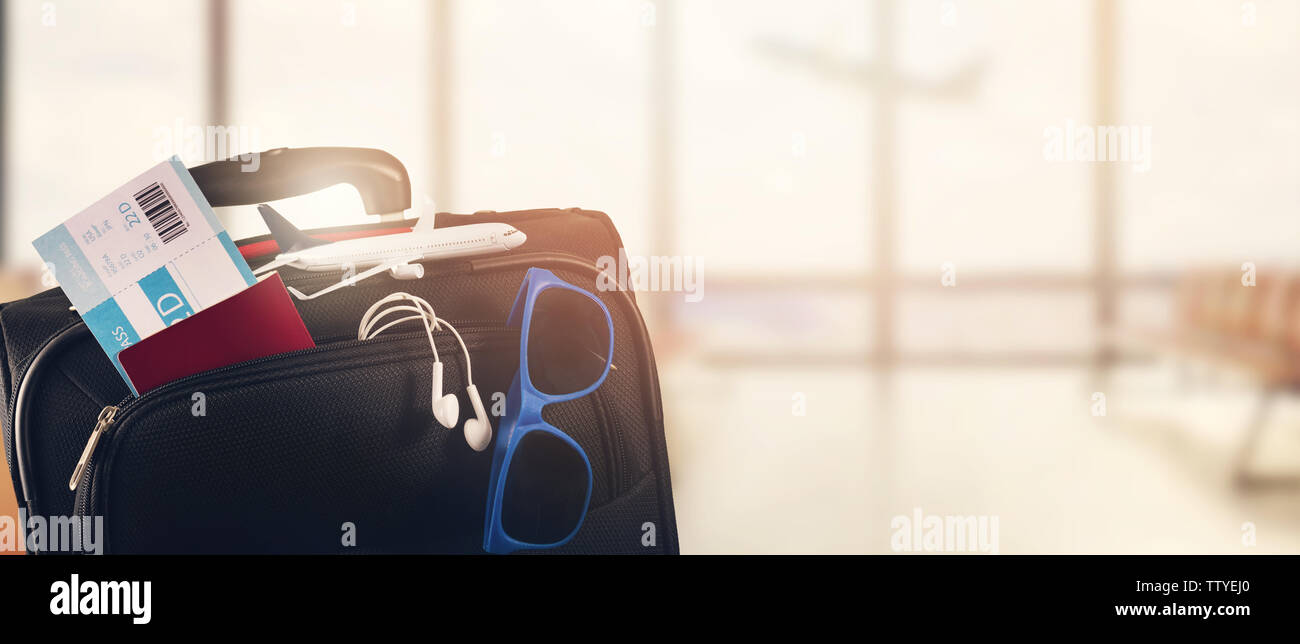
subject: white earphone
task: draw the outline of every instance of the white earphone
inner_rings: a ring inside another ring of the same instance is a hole
[[[449,322],[437,317],[431,305],[425,299],[403,292],[397,292],[384,297],[370,307],[362,318],[358,328],[358,340],[367,340],[402,322],[419,320],[423,322],[434,358],[431,381],[431,409],[436,420],[447,429],[454,428],[459,420],[459,402],[454,394],[442,394],[443,368],[433,337],[433,331],[445,326],[456,338],[465,356],[467,391],[475,416],[467,420],[464,427],[465,438],[470,447],[476,451],[484,450],[491,439],[491,426],[472,378],[472,367],[468,350],[461,336]],[[376,324],[388,314],[401,311],[415,313],[389,322],[377,328]],[[382,307],[404,300],[410,304],[388,306],[379,312]]]

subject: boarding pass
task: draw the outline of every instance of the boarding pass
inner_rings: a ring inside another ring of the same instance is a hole
[[[130,383],[116,356],[119,351],[254,284],[256,279],[184,165],[175,156],[130,181],[33,242],[52,274],[125,380]]]

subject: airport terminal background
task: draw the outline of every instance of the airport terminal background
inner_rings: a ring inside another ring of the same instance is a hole
[[[192,129],[222,124],[241,152],[284,146],[353,145],[386,149],[407,164],[417,212],[580,206],[609,212],[632,254],[701,258],[704,297],[689,303],[681,292],[640,293],[658,358],[682,551],[687,553],[894,552],[891,526],[899,516],[996,516],[1001,553],[1300,553],[1300,400],[1285,378],[1261,423],[1254,423],[1267,378],[1248,364],[1180,346],[1153,346],[1132,330],[1180,325],[1179,285],[1194,285],[1216,332],[1249,335],[1267,327],[1300,328],[1300,308],[1281,313],[1240,303],[1226,286],[1254,268],[1260,286],[1292,283],[1300,238],[1300,3],[1289,0],[840,1],[644,0],[471,1],[11,0],[3,5],[2,300],[42,290],[32,239],[173,152],[192,166],[213,159],[216,150],[191,140]],[[1150,136],[1146,159],[1099,161],[1049,151],[1050,132],[1119,125]],[[273,205],[304,229],[365,221],[357,193],[341,186]],[[235,238],[265,233],[253,207],[218,211]],[[1289,350],[1272,354],[1288,372],[1300,359]],[[1247,435],[1258,439],[1244,468],[1238,458]],[[0,514],[14,514],[13,492],[4,485]]]

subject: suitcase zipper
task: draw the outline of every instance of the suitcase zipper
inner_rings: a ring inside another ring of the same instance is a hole
[[[116,406],[107,406],[101,412],[80,457],[69,482],[69,488],[72,492],[77,490],[87,470],[91,469],[96,450],[104,434],[117,422],[119,413],[123,415],[135,406],[137,402],[152,394],[162,395],[167,391],[201,378],[216,376],[237,369],[243,369],[271,361],[298,357],[325,351],[349,348],[363,343],[390,342],[405,340],[423,336],[423,333],[405,333],[379,337],[369,340],[345,340],[291,352],[262,357],[187,376],[161,386],[139,397],[128,397]],[[482,326],[467,325],[469,330],[479,330]]]
[[[112,425],[119,407],[110,405],[105,407],[98,416],[97,422],[77,463],[69,483],[69,488],[72,492],[76,490],[88,463],[105,431]]]
[[[423,337],[423,333],[415,332],[364,340],[346,340],[288,353],[264,357],[188,376],[166,384],[139,397],[128,397],[118,404],[105,407],[101,412],[70,480],[69,489],[77,492],[73,512],[78,516],[89,516],[96,486],[94,479],[96,453],[100,443],[113,427],[121,423],[129,412],[148,396],[162,395],[197,379],[215,376],[236,369],[242,369],[271,361],[379,342],[395,342]],[[610,416],[607,421],[615,436],[619,474],[614,481],[615,489],[612,496],[617,497],[630,488],[630,473],[626,466],[626,457],[621,429]],[[470,322],[458,324],[458,328],[465,327],[467,332],[502,329],[507,327],[502,323],[489,323],[477,324]],[[606,413],[611,412],[604,394],[598,389],[592,394]]]

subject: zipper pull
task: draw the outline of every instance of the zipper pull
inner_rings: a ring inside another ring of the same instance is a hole
[[[111,405],[104,408],[98,416],[97,422],[79,459],[69,482],[69,490],[74,491],[76,490],[83,475],[89,460],[93,454],[103,434],[112,424],[119,408]]]

